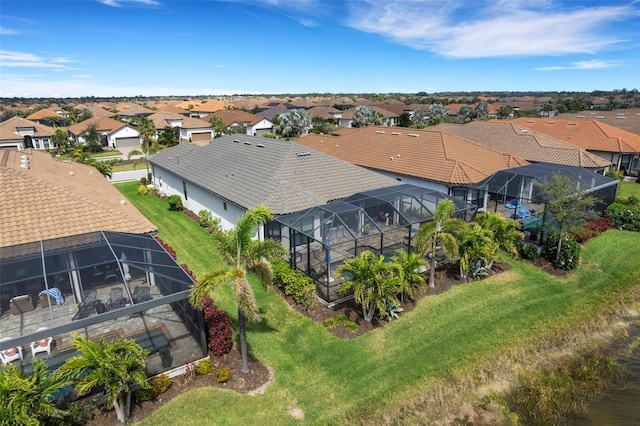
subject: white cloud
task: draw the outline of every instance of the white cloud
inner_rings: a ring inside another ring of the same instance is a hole
[[[47,68],[55,70],[73,69],[65,65],[61,65],[59,62],[63,62],[67,63],[73,61],[63,58],[57,58],[49,59],[40,57],[30,53],[0,50],[0,67],[19,67],[42,68]]]
[[[595,60],[581,61],[574,62],[569,66],[558,66],[538,67],[533,70],[540,71],[565,70],[585,70],[600,69],[618,67],[623,65],[623,61],[617,60],[605,60],[593,59]]]
[[[3,27],[0,27],[0,35],[17,35],[21,33],[15,30]]]
[[[349,25],[364,32],[379,34],[399,44],[455,58],[472,58],[553,55],[562,55],[572,53],[596,53],[625,40],[602,30],[605,25],[631,18],[640,14],[635,6],[610,6],[561,9],[546,0],[526,1],[479,1],[472,6],[463,7],[462,3],[427,0],[396,0],[380,5],[377,0],[351,3]]]
[[[160,6],[159,2],[155,0],[97,0],[101,3],[108,6],[121,8],[127,5],[156,7]]]

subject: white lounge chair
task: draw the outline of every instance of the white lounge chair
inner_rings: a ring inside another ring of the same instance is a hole
[[[53,339],[50,335],[49,337],[35,341],[31,342],[30,345],[31,353],[34,358],[36,354],[42,352],[46,352],[49,356],[51,352],[51,346]],[[47,330],[47,327],[42,327],[37,330],[37,332]]]
[[[18,359],[23,360],[22,347],[18,346],[16,347],[7,349],[1,352],[0,353],[0,359],[2,360],[3,366],[7,364]],[[5,337],[1,339],[0,338],[0,342],[7,341],[13,339],[10,337]]]

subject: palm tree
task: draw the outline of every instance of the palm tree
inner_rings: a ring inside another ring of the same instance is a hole
[[[246,340],[246,318],[256,322],[261,320],[253,291],[247,279],[247,270],[256,273],[265,288],[272,284],[273,274],[269,258],[287,254],[281,243],[273,240],[258,241],[252,240],[258,229],[261,222],[272,220],[272,213],[266,206],[260,205],[253,209],[249,209],[237,222],[235,228],[225,233],[217,233],[218,246],[223,256],[233,263],[231,270],[221,269],[214,269],[210,271],[192,287],[189,300],[193,306],[201,308],[206,295],[212,296],[213,291],[222,284],[230,283],[238,306],[238,322],[241,354],[242,360],[242,373],[248,373],[247,349]]]
[[[285,137],[294,136],[292,137],[297,137],[304,133],[307,129],[311,127],[311,119],[306,111],[302,109],[294,109],[284,114],[280,114],[278,118],[278,123],[274,127],[275,132]]]
[[[66,361],[57,371],[58,378],[75,380],[75,388],[79,395],[84,395],[97,386],[104,386],[107,399],[107,408],[114,406],[118,420],[125,423],[130,413],[131,389],[132,385],[137,385],[144,389],[150,386],[146,380],[145,363],[148,352],[131,339],[121,339],[107,344],[102,338],[97,343],[82,337],[77,333],[73,333],[72,342],[76,349],[81,354]]]
[[[9,364],[0,369],[0,424],[29,425],[37,426],[44,423],[47,418],[61,418],[66,413],[54,406],[52,402],[53,396],[57,391],[69,385],[70,381],[59,379],[51,375],[44,360],[33,359],[32,364],[34,370],[32,374],[25,374],[15,364]]]
[[[523,233],[519,231],[519,225],[517,221],[503,218],[499,213],[494,213],[482,212],[477,215],[475,220],[484,228],[489,230],[492,234],[492,239],[498,244],[499,248],[513,255],[518,255],[518,246],[515,241],[522,241],[524,237]],[[492,267],[493,259],[487,264],[488,268]]]
[[[364,320],[371,322],[377,309],[383,316],[385,312],[385,302],[399,305],[397,294],[404,278],[402,266],[394,262],[385,262],[384,256],[377,256],[370,251],[364,251],[357,257],[346,260],[337,270],[338,275],[350,274],[353,278],[346,281],[340,286],[339,291],[341,295],[345,295],[352,291],[356,302],[361,304]]]
[[[454,236],[458,234],[460,227],[464,225],[464,222],[453,218],[455,211],[455,205],[452,201],[447,199],[439,203],[435,210],[433,220],[420,226],[415,237],[416,249],[416,253],[423,257],[431,253],[430,272],[429,287],[435,287],[435,274],[436,262],[434,259],[437,247],[440,246],[446,257],[450,259],[456,258],[458,254],[458,245]]]
[[[471,265],[480,260],[486,265],[493,262],[497,254],[498,249],[498,245],[492,238],[492,232],[488,229],[484,228],[477,223],[465,224],[464,229],[458,233],[459,252],[460,258],[459,260],[460,274],[462,278],[466,278],[468,272]]]
[[[427,262],[419,255],[414,252],[410,254],[404,250],[399,249],[391,259],[403,269],[403,279],[400,285],[399,291],[402,302],[406,303],[409,297],[423,290],[425,286],[425,277],[421,271],[426,266]]]
[[[148,178],[150,174],[149,169],[149,165],[147,160],[148,156],[156,153],[161,149],[153,136],[155,135],[156,131],[154,123],[146,117],[140,117],[137,121],[137,130],[143,139],[143,144],[141,147],[141,151],[137,150],[133,150],[128,154],[128,159],[135,155],[144,155],[144,157],[138,159],[134,164],[134,168],[141,162],[145,162]]]

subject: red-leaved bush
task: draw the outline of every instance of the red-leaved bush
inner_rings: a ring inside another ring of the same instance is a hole
[[[183,263],[183,264],[180,265],[181,267],[193,280],[195,282],[198,280],[190,269],[188,265]]]
[[[612,227],[612,221],[606,217],[602,217],[593,220],[578,228],[571,232],[579,243],[586,243],[590,239],[596,237],[609,228]]]
[[[160,238],[156,236],[155,238],[158,242],[173,259],[176,259],[177,257],[176,251],[170,246],[166,243]]]
[[[216,356],[221,356],[229,352],[233,348],[232,331],[229,316],[214,304],[213,300],[209,296],[205,296],[202,307],[204,315],[205,325],[207,329],[208,339],[208,349]]]

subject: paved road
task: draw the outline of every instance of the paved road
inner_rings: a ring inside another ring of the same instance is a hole
[[[121,172],[115,172],[110,180],[112,182],[120,182],[127,181],[138,180],[146,175],[146,169],[143,168],[142,170],[127,171]]]

